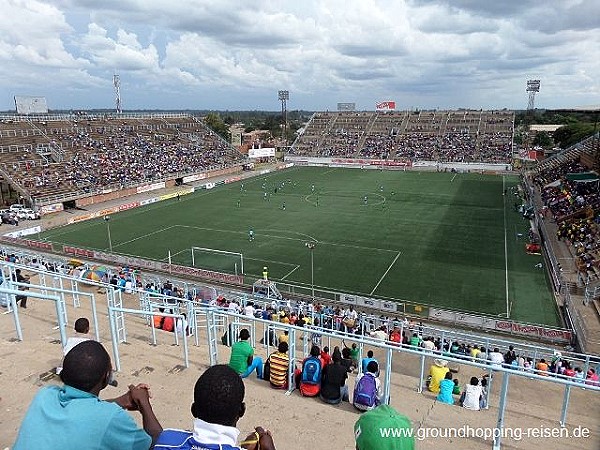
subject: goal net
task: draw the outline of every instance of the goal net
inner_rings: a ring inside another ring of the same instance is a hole
[[[244,274],[244,261],[242,253],[233,252],[209,248],[197,247],[193,246],[191,249],[191,261],[192,267],[196,267],[208,270],[212,270],[221,272],[239,274]]]

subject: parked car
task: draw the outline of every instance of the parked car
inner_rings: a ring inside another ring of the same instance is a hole
[[[40,214],[38,212],[28,208],[24,208],[17,211],[16,214],[19,219],[36,220],[41,218]]]
[[[10,211],[15,212],[19,211],[20,210],[25,209],[25,205],[21,204],[14,204],[9,207]]]

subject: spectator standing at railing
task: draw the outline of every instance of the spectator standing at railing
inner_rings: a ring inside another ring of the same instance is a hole
[[[30,279],[28,275],[22,275],[21,269],[16,269],[12,279],[18,283],[24,283],[28,284]],[[27,308],[26,304],[27,302],[27,296],[23,295],[16,295],[15,298],[16,303],[20,303],[20,307]],[[18,286],[17,289],[21,291],[28,290],[30,288],[23,286]]]

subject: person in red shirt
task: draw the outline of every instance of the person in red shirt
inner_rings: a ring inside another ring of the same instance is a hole
[[[329,353],[329,347],[327,346],[325,346],[321,352],[320,357],[323,361],[324,365],[327,365],[332,363],[332,358]]]
[[[160,315],[156,315],[158,316],[153,316],[153,324],[154,328],[162,329],[163,324],[164,320],[164,316]],[[159,312],[163,313],[164,312],[164,308],[159,308]]]
[[[163,323],[162,325],[162,329],[169,332],[173,332],[175,323],[174,322],[174,318],[172,317],[164,317]]]
[[[402,337],[399,330],[396,328],[394,328],[390,335],[390,336],[389,340],[395,344],[392,345],[400,345],[401,341],[402,341]]]
[[[575,372],[570,363],[569,362],[565,362],[564,365],[564,375],[569,377],[573,377],[575,376]]]

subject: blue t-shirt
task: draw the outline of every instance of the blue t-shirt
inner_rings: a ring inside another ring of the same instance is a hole
[[[362,359],[361,364],[362,373],[368,373],[367,366],[371,361],[377,361],[375,358],[373,358],[366,357]]]
[[[237,446],[233,446],[225,444],[210,444],[197,442],[194,438],[192,432],[174,429],[165,429],[160,434],[154,446],[154,450],[166,449],[175,450],[173,449],[186,450],[190,449],[213,450],[241,450],[241,448]]]
[[[131,416],[117,404],[101,400],[93,394],[66,386],[49,386],[41,389],[34,398],[22,422],[13,450],[79,450],[83,448],[87,450],[148,450],[152,442],[151,438],[144,430],[139,428]]]
[[[449,404],[454,404],[453,391],[455,385],[453,381],[447,379],[443,379],[440,383],[440,391],[437,397],[438,401]]]

